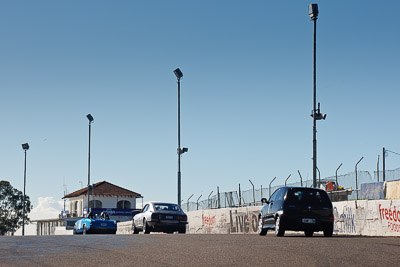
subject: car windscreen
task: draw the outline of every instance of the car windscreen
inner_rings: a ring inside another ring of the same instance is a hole
[[[161,210],[172,211],[180,211],[180,207],[179,206],[175,204],[163,203],[158,203],[154,204],[154,210],[159,210],[163,211]]]
[[[290,189],[287,194],[287,200],[286,200],[288,204],[294,204],[307,205],[318,204],[325,205],[329,206],[331,202],[327,193],[323,191],[304,188],[296,189],[298,188],[294,189]]]

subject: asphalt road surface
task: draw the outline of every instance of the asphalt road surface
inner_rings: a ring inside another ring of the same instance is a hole
[[[165,234],[135,235],[102,235],[70,236],[28,236],[22,237],[0,236],[0,266],[270,266],[274,265],[295,266],[399,266],[400,258],[400,238],[394,237],[370,237],[336,236],[329,238],[318,236],[309,238],[299,235],[276,237],[269,233],[266,237],[255,235],[192,235]]]

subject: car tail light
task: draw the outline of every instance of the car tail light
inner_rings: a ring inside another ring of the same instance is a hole
[[[187,216],[181,215],[179,215],[178,218],[179,221],[187,221]]]
[[[160,214],[154,213],[153,213],[151,217],[153,219],[160,219]]]
[[[334,219],[334,217],[331,217],[328,219],[333,221]]]

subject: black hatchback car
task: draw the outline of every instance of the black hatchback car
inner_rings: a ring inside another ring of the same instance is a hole
[[[268,201],[264,197],[261,202],[266,203],[261,210],[258,219],[258,234],[263,236],[266,235],[268,230],[275,230],[275,236],[284,236],[285,230],[304,231],[306,236],[312,236],[315,231],[323,231],[324,236],[328,237],[332,236],[334,223],[333,208],[331,200],[325,190],[315,188],[293,187],[281,187],[274,192]]]

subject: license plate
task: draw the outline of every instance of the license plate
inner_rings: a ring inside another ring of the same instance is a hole
[[[304,223],[311,224],[315,224],[316,222],[316,220],[314,219],[303,218],[302,221]]]
[[[173,220],[173,216],[166,216],[166,219]]]

